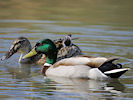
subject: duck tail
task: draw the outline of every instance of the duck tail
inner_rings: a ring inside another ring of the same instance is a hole
[[[111,77],[112,78],[118,78],[122,75],[127,71],[131,69],[128,68],[124,68],[120,69],[116,69],[109,71],[104,72],[104,74]]]
[[[98,69],[106,75],[112,78],[118,78],[127,71],[131,69],[128,68],[122,68],[122,65],[119,63],[115,64],[112,62],[119,59],[117,58],[113,58],[111,59],[110,59],[103,63]]]

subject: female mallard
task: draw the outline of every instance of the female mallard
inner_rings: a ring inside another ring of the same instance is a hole
[[[31,63],[44,64],[45,62],[45,55],[39,54],[36,55],[32,57],[24,59],[22,59],[23,55],[27,54],[32,48],[32,47],[29,41],[26,37],[20,37],[16,39],[12,44],[9,50],[5,55],[5,56],[2,57],[2,60],[8,59],[9,58],[14,54],[17,52],[20,52],[21,54],[20,59],[19,57],[19,62],[22,63],[26,63],[30,64]],[[61,39],[54,40],[55,45],[56,45],[59,52],[58,51],[58,56],[57,60],[60,61],[58,60],[68,57],[66,58],[74,56],[82,54],[81,53],[81,51],[76,45],[72,44],[71,37],[70,35],[67,35],[65,38]]]
[[[22,63],[28,64],[37,62],[42,56],[42,54],[39,54],[29,58],[23,59],[22,58],[23,56],[29,52],[32,48],[32,47],[29,41],[26,37],[20,37],[16,39],[15,39],[12,44],[9,50],[5,55],[6,56],[3,56],[1,60],[4,60],[9,58],[14,54],[18,52],[22,53],[21,54],[19,58],[19,62]]]
[[[42,53],[46,55],[46,61],[42,70],[42,73],[47,76],[58,76],[72,78],[86,78],[98,80],[103,80],[109,78],[109,77],[113,78],[117,78],[119,77],[124,73],[130,69],[126,68],[122,68],[122,65],[120,64],[114,64],[113,61],[118,59],[116,58],[112,58],[98,57],[94,57],[80,56],[68,58],[63,59],[57,62],[56,63],[57,55],[57,50],[55,44],[49,39],[44,39],[36,44],[34,48],[32,49],[30,53],[29,53],[23,57],[24,59],[30,57],[31,57],[39,53],[39,54]]]
[[[64,37],[66,38],[62,38],[55,40],[54,39],[54,44],[55,44],[58,51],[57,58],[56,62],[57,61],[58,61],[65,58],[68,58],[80,55],[82,55],[82,53],[79,47],[72,43],[72,40],[71,35],[67,35],[67,36]],[[75,39],[77,38],[72,38]]]

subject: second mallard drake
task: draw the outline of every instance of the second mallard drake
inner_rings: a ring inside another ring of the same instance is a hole
[[[23,59],[22,58],[23,56],[29,52],[32,48],[32,47],[29,40],[25,37],[20,37],[15,40],[14,41],[11,46],[9,50],[5,55],[6,56],[3,56],[1,60],[4,60],[9,58],[14,54],[17,52],[20,52],[21,54],[19,60],[20,63],[25,63],[32,64],[30,63],[44,64],[45,62],[45,55],[39,54],[29,58]],[[58,56],[57,61],[61,60],[61,59],[70,57],[78,55],[82,54],[81,53],[81,51],[78,46],[77,46],[73,44],[71,39],[71,35],[67,35],[67,36],[64,37],[66,38],[62,38],[55,40],[54,41],[54,42],[59,52],[58,51]]]
[[[37,43],[30,53],[29,53],[23,57],[24,59],[30,57],[31,57],[39,53],[42,53],[46,55],[46,62],[44,65],[43,70],[42,68],[42,73],[47,76],[57,76],[61,77],[76,78],[87,78],[91,79],[100,80],[108,79],[109,77],[114,78],[118,78],[124,73],[130,69],[126,68],[122,68],[122,65],[120,64],[114,64],[113,61],[117,60],[117,58],[113,58],[97,57],[92,57],[82,56],[76,57],[66,58],[57,62],[56,62],[58,51],[54,43],[49,39],[45,39]]]

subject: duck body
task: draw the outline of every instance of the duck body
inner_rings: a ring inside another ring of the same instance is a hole
[[[67,58],[60,61],[52,65],[44,72],[42,72],[46,74],[46,76],[56,76],[60,77],[75,78],[85,78],[97,80],[105,80],[111,78],[117,78],[119,77],[128,70],[130,69],[126,68],[122,68],[119,64],[115,64],[111,63],[115,60],[117,60],[116,58],[112,58],[96,57],[92,58],[88,57],[70,57],[72,58]],[[45,63],[44,66],[45,68]],[[110,65],[112,66],[107,66]]]
[[[47,76],[56,76],[60,77],[77,78],[85,78],[97,80],[103,80],[111,78],[118,78],[124,73],[130,69],[126,68],[122,68],[122,65],[118,63],[119,64],[114,64],[113,61],[117,60],[117,58],[113,58],[97,57],[79,56],[68,58],[66,58],[56,62],[57,56],[57,50],[55,44],[49,39],[45,39],[41,41],[40,42],[41,45],[35,45],[35,48],[29,53],[22,58],[27,58],[37,54],[38,53],[42,53],[46,55],[46,62],[43,67],[42,69],[42,73]]]
[[[99,71],[97,67],[98,67],[98,64],[99,65],[107,60],[106,58],[95,58],[79,57],[72,57],[70,58],[64,59],[56,63],[49,67],[46,71],[46,76],[56,76],[61,77],[76,78],[86,78],[98,80],[101,79],[99,80],[107,79],[107,76],[105,75],[100,71]],[[45,63],[44,66],[45,68]],[[100,61],[98,62],[96,61]],[[97,64],[95,63],[97,62]]]
[[[67,46],[62,48],[58,51],[57,58],[58,59],[55,61],[63,60],[61,59],[73,57],[81,55],[83,55],[82,52],[78,46],[74,44],[70,45],[72,46]]]

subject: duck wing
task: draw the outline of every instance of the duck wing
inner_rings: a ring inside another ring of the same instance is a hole
[[[91,56],[91,58],[87,57],[81,57],[75,56],[77,57],[66,58],[55,63],[55,64],[52,66],[56,68],[56,67],[65,65],[66,66],[70,66],[83,65],[88,66],[93,68],[97,68],[101,65],[106,61],[109,60],[107,58],[103,57],[96,57],[92,58]]]

